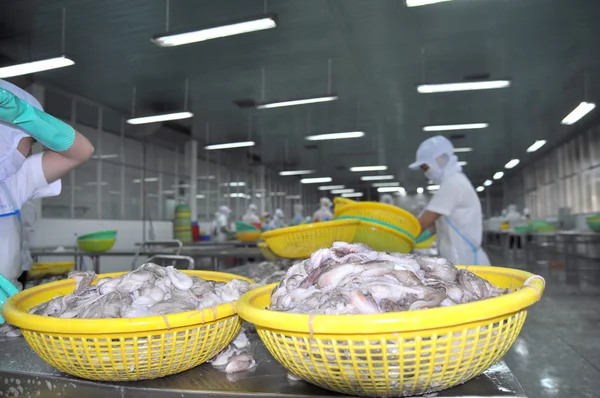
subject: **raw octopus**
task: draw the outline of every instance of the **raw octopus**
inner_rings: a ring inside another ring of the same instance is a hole
[[[458,269],[446,259],[410,254],[378,252],[363,244],[352,244],[336,242],[331,249],[320,249],[308,259],[297,263],[288,270],[284,278],[272,293],[270,310],[310,314],[370,314],[414,310],[456,305],[498,296],[508,291],[504,289],[498,289],[485,280],[464,269]]]
[[[76,280],[76,285],[72,294],[57,297],[30,310],[32,314],[65,318],[129,318],[162,315],[208,308],[236,300],[250,289],[250,284],[244,280],[234,279],[226,283],[206,280],[179,272],[173,267],[163,267],[148,262],[135,270],[115,278],[106,277],[99,280],[95,285],[90,285],[97,275],[92,271],[73,271],[68,276]]]

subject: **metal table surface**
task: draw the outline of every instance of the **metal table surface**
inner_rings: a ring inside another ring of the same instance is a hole
[[[254,370],[235,374],[225,374],[205,364],[179,374],[158,379],[125,383],[93,382],[80,379],[61,373],[48,365],[31,350],[23,338],[0,338],[0,396],[29,397],[93,398],[108,397],[181,398],[216,397],[227,398],[256,396],[263,397],[340,397],[344,395],[322,389],[302,381],[291,382],[286,379],[286,370],[273,359],[259,340],[256,345],[255,355],[258,365]],[[431,395],[438,397],[492,398],[499,397],[526,397],[521,386],[504,362],[500,361],[481,375],[462,385]],[[258,339],[257,335],[251,334],[251,339]]]

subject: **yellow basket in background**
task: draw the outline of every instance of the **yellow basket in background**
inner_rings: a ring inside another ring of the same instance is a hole
[[[238,232],[236,233],[236,237],[239,241],[246,242],[256,242],[260,237],[261,233],[259,230],[252,232]]]
[[[276,255],[286,258],[306,258],[316,251],[323,248],[330,248],[334,242],[338,241],[347,242],[352,242],[358,225],[360,221],[356,220],[334,220],[278,229],[273,231],[263,232],[262,237],[268,246]]]
[[[435,241],[436,239],[436,235],[433,235],[421,242],[415,244],[415,248],[418,249],[427,249],[431,247]]]
[[[261,242],[257,244],[261,252],[266,259],[270,261],[275,261],[279,260],[279,258],[268,246],[265,242]]]
[[[274,357],[291,372],[320,387],[346,394],[368,396],[390,396],[417,395],[446,389],[465,382],[480,374],[503,356],[515,341],[526,319],[528,307],[540,300],[544,290],[544,280],[524,271],[490,266],[469,266],[469,270],[502,288],[510,288],[513,293],[477,302],[433,309],[368,315],[312,315],[287,313],[267,310],[274,284],[255,289],[245,294],[239,301],[238,312],[243,319],[254,324],[260,337]],[[529,278],[529,285],[524,285]]]
[[[419,237],[421,230],[418,219],[413,215],[407,211],[394,206],[376,202],[366,202],[358,203],[342,206],[339,210],[336,206],[334,217],[348,217],[348,216],[374,219],[404,230],[414,237]]]
[[[335,213],[339,212],[339,210],[345,206],[350,205],[358,203],[357,202],[353,200],[340,197],[336,197],[335,199],[334,197]]]
[[[20,328],[28,344],[45,361],[62,372],[86,379],[101,381],[131,381],[156,378],[181,372],[199,365],[211,358],[231,343],[241,328],[241,321],[236,312],[236,302],[223,304],[213,308],[159,316],[123,319],[65,319],[28,314],[30,309],[55,297],[71,293],[76,285],[74,279],[67,279],[27,289],[13,296],[3,304],[2,313],[7,322]],[[202,271],[180,271],[192,276],[196,276],[204,279],[225,282],[235,279],[242,279],[254,284],[250,279],[236,275],[218,272]],[[123,272],[98,275],[98,278],[120,276]]]
[[[66,274],[73,269],[75,262],[51,262],[49,263],[39,263],[33,264],[32,268],[28,272],[28,279],[36,280],[41,279],[47,276],[57,276]]]
[[[413,250],[415,243],[413,239],[399,231],[372,221],[361,220],[353,241],[366,244],[374,250],[379,251],[405,253],[409,253]]]

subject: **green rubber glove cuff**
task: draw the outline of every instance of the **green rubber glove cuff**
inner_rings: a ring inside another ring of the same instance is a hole
[[[422,233],[421,234],[416,240],[416,243],[420,243],[425,241],[431,237],[432,235],[430,230],[428,229]]]
[[[54,151],[59,152],[67,150],[72,146],[75,138],[75,131],[72,127],[58,119],[36,108],[30,104],[17,97],[7,90],[0,89],[0,120],[13,124],[21,128],[27,132],[44,146]]]

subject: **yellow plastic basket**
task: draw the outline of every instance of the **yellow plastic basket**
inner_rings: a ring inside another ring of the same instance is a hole
[[[261,252],[266,259],[270,261],[277,261],[279,258],[268,246],[265,242],[261,242],[257,244]]]
[[[437,236],[433,235],[421,242],[415,244],[415,248],[418,249],[427,249],[431,247],[435,241]]]
[[[254,242],[258,240],[260,238],[261,232],[257,230],[258,231],[252,232],[240,232],[236,233],[236,237],[239,241],[246,242]]]
[[[334,197],[335,213],[339,212],[342,207],[349,205],[356,204],[357,202],[353,200],[340,197],[336,197],[335,199]]]
[[[263,233],[262,237],[266,242],[268,246],[276,255],[286,258],[306,258],[319,249],[331,247],[335,241],[352,242],[358,225],[360,221],[356,220],[334,220],[278,229]]]
[[[356,217],[369,218],[389,224],[406,231],[414,237],[419,237],[421,230],[420,225],[416,217],[407,211],[394,206],[376,202],[364,202],[343,206],[339,210],[336,206],[334,217],[346,217],[351,216]]]
[[[71,293],[75,285],[74,279],[67,279],[27,289],[13,296],[3,304],[2,313],[7,322],[20,328],[27,342],[40,357],[52,366],[63,372],[86,379],[101,381],[131,381],[156,378],[181,372],[199,365],[216,355],[234,339],[241,327],[241,321],[236,312],[236,302],[223,304],[213,308],[160,316],[124,319],[64,319],[28,314],[31,308],[55,297]],[[254,284],[250,279],[236,275],[218,272],[202,271],[180,271],[204,279],[225,282],[235,279],[242,279]],[[124,273],[109,273],[97,277],[115,277]]]
[[[49,263],[39,263],[33,264],[32,269],[28,273],[28,278],[33,280],[37,279],[41,279],[47,276],[57,276],[65,274],[72,270],[74,266],[74,262],[51,262]]]
[[[382,251],[404,253],[408,253],[413,250],[415,244],[414,240],[402,233],[392,228],[373,222],[361,220],[354,238],[353,242],[357,242],[366,244],[376,251]]]
[[[311,315],[287,313],[267,310],[274,284],[252,290],[241,297],[238,307],[239,314],[244,320],[254,323],[260,337],[274,357],[286,368],[303,379],[320,387],[350,395],[382,396],[418,395],[445,389],[463,383],[480,374],[503,356],[515,341],[526,318],[528,307],[540,300],[544,290],[543,279],[524,271],[498,267],[470,266],[469,270],[502,288],[510,288],[512,293],[491,299],[449,307],[415,311],[367,315]]]

